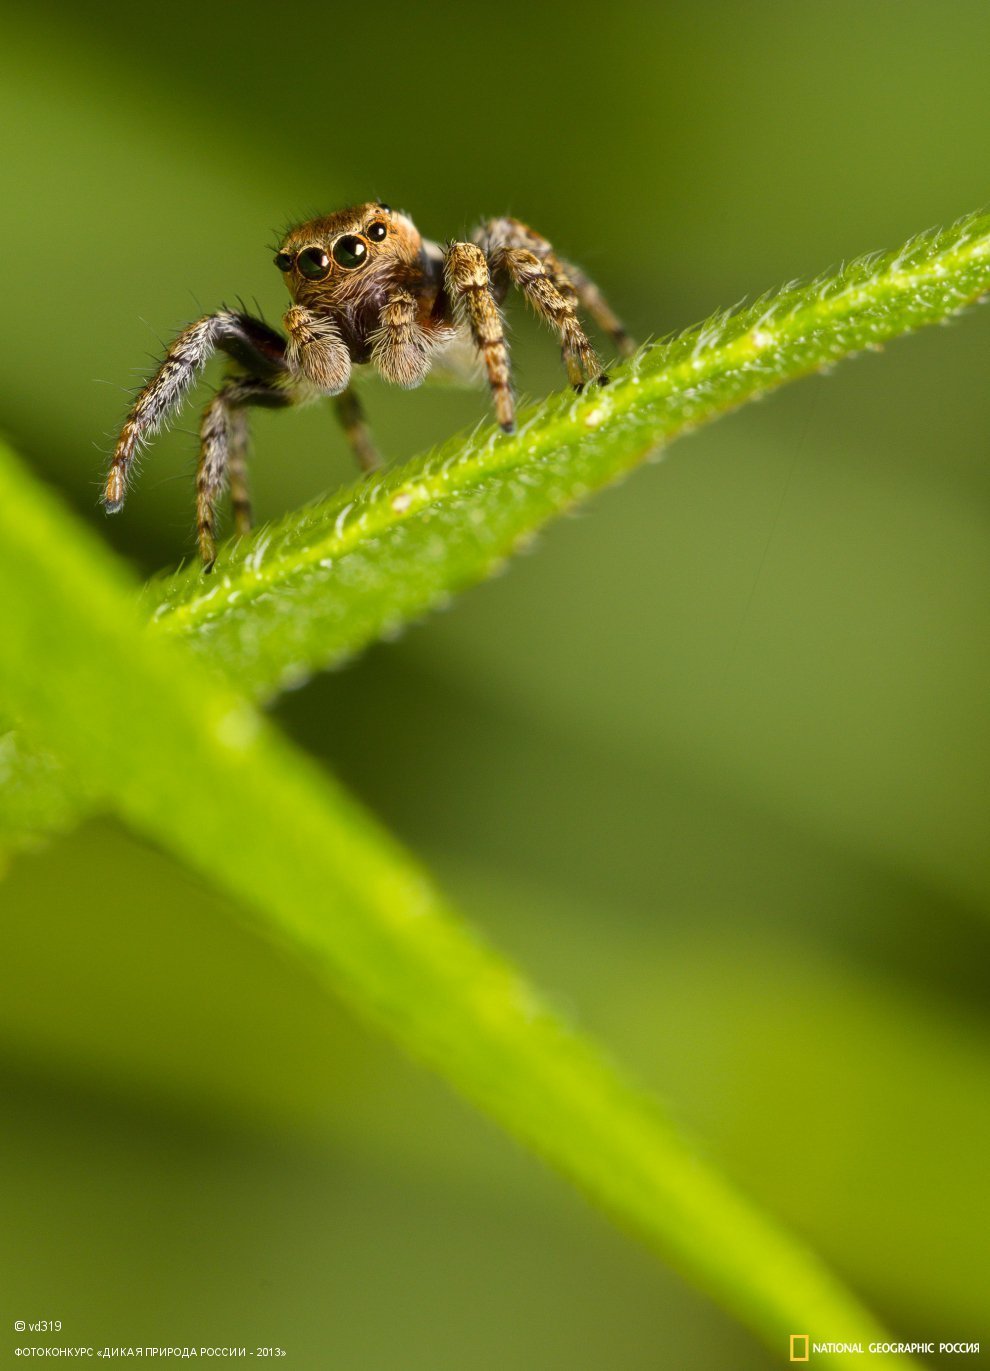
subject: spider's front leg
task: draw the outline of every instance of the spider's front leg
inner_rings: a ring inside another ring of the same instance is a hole
[[[250,316],[225,310],[202,318],[184,329],[171,345],[156,373],[140,392],[125,420],[111,460],[102,498],[107,513],[119,512],[123,504],[134,461],[141,448],[177,410],[199,373],[217,350],[222,351],[259,378],[270,380],[286,373],[285,340],[261,321]]]
[[[481,248],[471,243],[452,243],[447,248],[444,260],[444,280],[447,294],[455,308],[464,308],[474,342],[482,354],[492,392],[497,420],[506,433],[515,430],[514,403],[511,389],[509,360],[500,311],[492,292],[487,258]]]

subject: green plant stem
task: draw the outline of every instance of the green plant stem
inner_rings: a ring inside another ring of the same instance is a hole
[[[256,697],[264,698],[361,649],[371,640],[393,631],[490,573],[547,522],[626,473],[661,445],[779,386],[916,328],[943,321],[990,291],[990,216],[971,216],[948,229],[923,235],[896,251],[863,259],[810,283],[788,287],[738,312],[720,314],[669,343],[648,347],[615,373],[611,385],[574,397],[568,393],[525,412],[515,436],[486,430],[302,511],[225,550],[212,578],[192,567],[148,589],[155,632],[184,638]]]
[[[143,597],[155,634],[182,639],[246,693],[262,700],[359,651],[376,638],[388,636],[499,566],[543,525],[630,469],[661,445],[782,384],[923,325],[942,322],[990,291],[990,215],[972,215],[945,230],[922,235],[896,251],[867,257],[807,284],[790,286],[735,313],[723,313],[672,341],[645,349],[606,387],[578,398],[562,395],[523,415],[519,433],[510,437],[487,431],[446,446],[376,480],[366,481],[223,550],[216,574],[205,578],[197,565],[150,584]],[[66,826],[88,803],[50,757],[40,759],[22,736],[8,731],[0,740],[0,846],[30,843],[37,831]]]
[[[0,578],[20,591],[9,599],[0,649],[0,690],[37,740],[53,749],[133,826],[234,896],[268,936],[290,947],[317,976],[546,1159],[765,1338],[780,1357],[795,1329],[842,1341],[883,1336],[876,1323],[810,1253],[740,1196],[681,1142],[653,1101],[554,1015],[515,970],[489,949],[452,913],[416,864],[342,789],[287,743],[245,701],[173,644],[143,632],[128,579],[95,538],[34,484],[8,451],[0,448]]]

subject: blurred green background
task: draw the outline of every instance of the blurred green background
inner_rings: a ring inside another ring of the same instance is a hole
[[[654,1086],[711,1158],[816,1247],[902,1335],[986,1340],[989,951],[987,498],[990,493],[990,311],[802,384],[701,434],[543,538],[535,553],[437,618],[279,703],[277,717],[413,845],[472,916],[577,1018]],[[178,325],[238,295],[276,320],[286,301],[267,246],[287,220],[377,195],[412,212],[424,232],[443,239],[503,211],[528,219],[597,278],[638,337],[671,332],[724,305],[987,204],[990,11],[984,2],[672,3],[329,6],[38,4],[3,7],[0,297],[5,307],[0,425],[43,475],[144,574],[190,553],[196,406],[151,451],[125,514],[110,523],[96,507],[99,476],[130,393]],[[243,929],[226,903],[171,861],[102,820],[15,862],[0,890],[4,1362],[13,1318],[61,1317],[72,1342],[282,1345],[297,1368],[767,1368],[781,1363],[432,1080],[326,1003],[304,971]],[[253,483],[259,516],[276,517],[352,474],[329,407],[257,418]],[[482,392],[393,392],[371,383],[365,397],[381,447],[400,460],[487,414]],[[562,384],[555,346],[516,305],[511,318],[518,382],[532,396]]]

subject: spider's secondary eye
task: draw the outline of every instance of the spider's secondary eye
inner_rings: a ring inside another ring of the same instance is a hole
[[[367,258],[368,250],[366,243],[360,238],[354,235],[346,235],[338,240],[333,248],[333,258],[338,264],[346,269],[353,269],[362,265]]]
[[[297,260],[297,266],[302,275],[311,280],[319,280],[327,275],[330,267],[330,260],[323,248],[315,247],[310,247],[299,253]]]
[[[391,214],[391,206],[383,202],[377,202],[377,207],[387,214]]]
[[[383,241],[386,237],[388,233],[388,229],[385,223],[381,222],[375,222],[368,227],[366,231],[366,236],[373,242],[377,243]]]
[[[274,262],[277,268],[283,273],[288,272],[291,268],[294,260],[291,254],[280,252],[274,258]]]

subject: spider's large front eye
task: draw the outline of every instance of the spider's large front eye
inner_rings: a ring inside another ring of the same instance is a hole
[[[337,240],[333,248],[333,258],[342,267],[349,270],[355,269],[363,264],[367,258],[368,248],[363,239],[354,235],[347,235]]]
[[[283,252],[279,252],[273,259],[276,266],[281,272],[286,273],[291,269],[294,260],[291,254]]]
[[[300,252],[296,260],[296,264],[301,274],[309,280],[320,280],[328,274],[330,267],[330,259],[324,250],[318,247],[310,247]]]
[[[388,229],[385,223],[379,221],[371,224],[365,232],[367,237],[373,242],[378,243],[384,240],[388,233]]]

